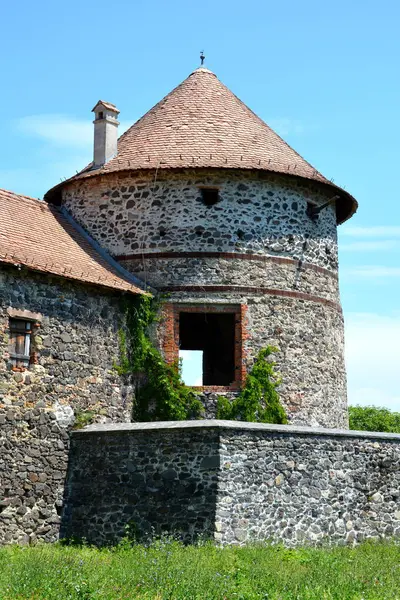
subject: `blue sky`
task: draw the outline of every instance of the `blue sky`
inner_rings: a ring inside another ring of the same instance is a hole
[[[398,186],[400,131],[400,37],[398,31],[400,4],[393,0],[374,2],[367,0],[324,2],[319,0],[287,1],[248,0],[245,4],[236,0],[147,2],[72,0],[66,3],[39,0],[35,3],[22,0],[3,5],[0,50],[2,89],[0,96],[0,187],[37,197],[91,160],[92,138],[92,108],[100,97],[118,105],[123,128],[133,122],[198,66],[199,51],[204,48],[207,65],[219,78],[323,174],[352,193],[359,200],[360,210],[350,222],[340,227],[340,271],[342,299],[345,315],[350,403],[385,405],[400,411],[400,300],[400,207]]]

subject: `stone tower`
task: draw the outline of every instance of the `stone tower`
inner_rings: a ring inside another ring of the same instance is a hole
[[[338,287],[337,225],[350,218],[358,204],[347,192],[332,184],[291,148],[228,89],[206,68],[200,67],[119,138],[117,155],[101,166],[93,165],[49,191],[46,199],[65,208],[93,237],[127,269],[161,292],[168,292],[159,336],[167,361],[177,360],[179,349],[203,351],[203,385],[199,390],[210,417],[217,394],[236,395],[257,352],[270,343],[279,347],[276,360],[282,376],[281,397],[292,423],[328,427],[347,427],[347,410],[343,320]]]

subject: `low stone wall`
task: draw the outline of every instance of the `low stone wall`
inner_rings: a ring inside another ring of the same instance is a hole
[[[4,406],[0,405],[0,544],[5,543],[33,544],[38,541],[53,542],[58,539],[63,502],[64,483],[68,462],[69,436],[67,428],[59,425],[54,411],[39,407]]]
[[[186,540],[193,540],[199,536],[211,538],[223,543],[241,543],[254,540],[282,541],[288,545],[329,541],[336,543],[354,543],[370,537],[400,536],[400,435],[220,421],[197,421],[109,425],[95,425],[73,433],[61,535],[83,537],[96,544],[118,541],[129,530],[140,537],[164,532],[178,534]]]
[[[208,535],[214,530],[217,501],[219,458],[219,430],[213,427],[180,429],[159,428],[156,424],[126,424],[119,427],[109,426],[93,426],[72,434],[69,475],[66,486],[66,501],[61,532],[62,536],[84,538],[93,543],[115,542],[129,532],[140,537],[166,532],[177,533],[192,540],[201,535]]]

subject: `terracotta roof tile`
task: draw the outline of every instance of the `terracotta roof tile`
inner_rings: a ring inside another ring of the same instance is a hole
[[[92,112],[95,111],[96,107],[100,105],[99,104],[103,105],[106,108],[112,110],[118,113],[120,112],[115,105],[109,102],[101,100],[99,100],[96,104],[92,110]]]
[[[0,262],[23,265],[31,269],[71,279],[137,294],[144,292],[128,277],[124,277],[107,259],[107,255],[100,254],[90,242],[90,238],[86,238],[74,227],[73,222],[66,218],[59,209],[42,201],[0,189]]]
[[[338,222],[344,221],[356,210],[357,203],[348,193],[335,186],[303,158],[241,101],[208,69],[201,66],[157,104],[118,139],[118,154],[101,168],[95,169],[90,165],[80,173],[67,181],[125,170],[181,168],[207,168],[248,169],[287,174],[322,183],[342,192],[342,214],[338,210]],[[49,192],[46,199],[50,199],[53,191],[63,186],[65,182]]]

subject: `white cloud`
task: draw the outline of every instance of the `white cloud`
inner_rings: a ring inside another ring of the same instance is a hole
[[[340,229],[340,234],[345,236],[360,237],[400,237],[400,226],[384,226],[386,225],[378,226],[354,226],[346,225]]]
[[[39,115],[27,116],[19,119],[16,124],[19,131],[27,135],[39,138],[60,146],[70,146],[82,148],[90,147],[93,141],[93,125],[90,120],[81,120],[63,115],[50,114],[48,115]]]
[[[372,313],[349,313],[345,315],[346,349],[346,359],[348,379],[348,388],[349,404],[355,404],[385,406],[396,411],[400,411],[400,375],[399,362],[400,354],[399,350],[400,338],[400,312],[386,316]]]
[[[339,245],[340,251],[347,252],[360,252],[379,251],[392,250],[400,248],[400,240],[392,240],[372,240],[356,241]]]
[[[26,135],[39,138],[52,145],[68,147],[79,149],[88,149],[92,147],[93,141],[93,124],[91,119],[79,119],[68,115],[52,114],[43,114],[23,117],[16,121],[16,126],[19,131]],[[120,135],[133,123],[125,121],[120,124],[118,131]]]
[[[76,153],[72,156],[65,157],[64,161],[53,160],[42,160],[38,166],[32,167],[9,169],[4,169],[0,170],[0,187],[11,190],[17,193],[25,194],[29,196],[42,198],[46,191],[57,184],[64,178],[74,175],[77,171],[90,162],[90,155]]]
[[[304,132],[304,127],[302,123],[298,121],[287,118],[277,118],[275,119],[270,119],[267,121],[270,127],[280,135],[284,136],[292,134],[300,134]]]
[[[43,114],[23,117],[14,122],[15,128],[24,136],[35,138],[42,143],[37,143],[31,156],[25,152],[25,161],[28,166],[0,170],[0,186],[9,189],[35,197],[41,197],[49,189],[59,183],[61,179],[69,178],[88,164],[92,159],[93,135],[93,124],[90,116],[86,119],[80,119],[68,115],[52,114]],[[133,121],[122,121],[119,127],[120,135],[130,127]]]
[[[348,268],[344,268],[342,271],[345,275],[353,277],[357,277],[368,278],[372,280],[377,279],[381,280],[387,278],[395,278],[400,277],[400,267],[391,266],[375,265],[361,265],[356,267]]]

